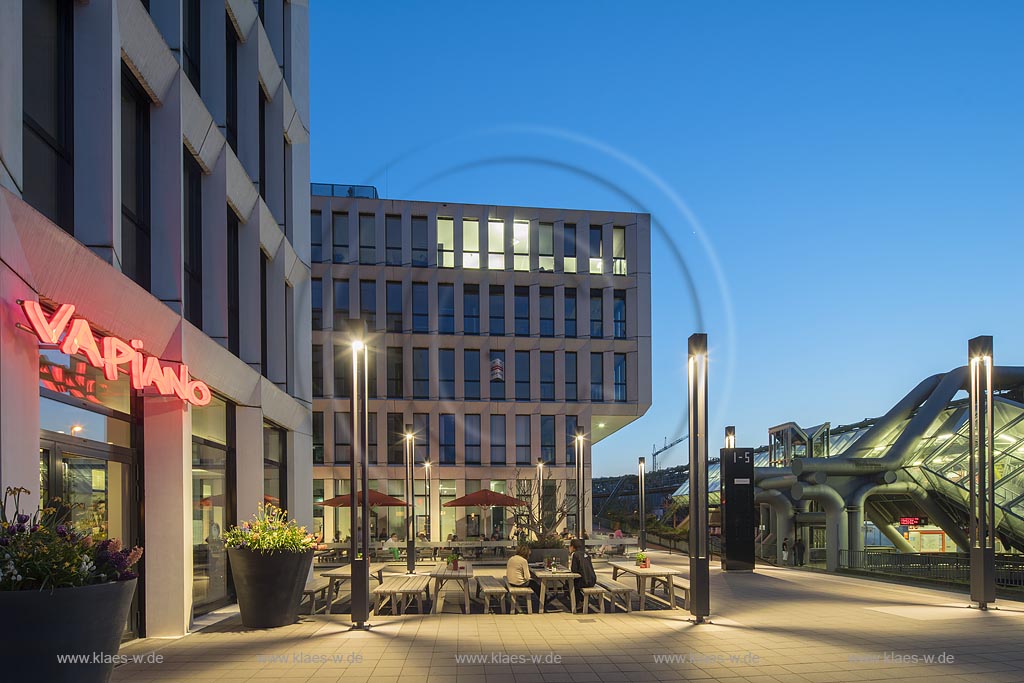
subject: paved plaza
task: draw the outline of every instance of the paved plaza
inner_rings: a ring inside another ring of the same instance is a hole
[[[234,681],[270,679],[283,682],[416,683],[486,681],[492,683],[540,683],[603,681],[672,681],[691,680],[743,682],[924,681],[971,681],[982,683],[1024,681],[1024,603],[999,600],[997,610],[982,612],[968,607],[966,595],[796,569],[766,567],[753,573],[725,574],[712,569],[712,624],[694,625],[683,610],[656,609],[643,612],[604,614],[464,615],[455,612],[459,601],[449,598],[443,615],[374,616],[371,632],[348,632],[347,615],[304,617],[295,626],[253,631],[241,626],[237,615],[177,641],[139,640],[122,648],[122,653],[162,661],[122,665],[115,670],[114,681]],[[685,567],[686,557],[655,552],[652,562]]]

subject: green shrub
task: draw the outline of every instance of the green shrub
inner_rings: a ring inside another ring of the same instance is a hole
[[[231,528],[224,534],[225,545],[229,548],[245,548],[262,553],[279,551],[301,553],[313,548],[316,542],[314,536],[293,519],[289,521],[287,511],[270,504],[260,503],[257,511],[253,516],[253,520]]]

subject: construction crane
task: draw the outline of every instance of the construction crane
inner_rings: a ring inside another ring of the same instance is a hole
[[[664,445],[659,449],[654,443],[652,446],[652,451],[653,471],[658,471],[658,455],[665,452],[689,438],[687,434],[676,439],[670,443],[667,441],[667,437],[665,437]]]

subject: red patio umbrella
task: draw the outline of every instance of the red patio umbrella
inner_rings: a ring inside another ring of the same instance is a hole
[[[456,499],[443,504],[444,507],[512,507],[529,506],[529,503],[507,495],[487,489],[482,489],[478,491]],[[491,524],[493,527],[493,510]]]
[[[371,507],[403,507],[407,504],[398,498],[370,489],[368,492],[368,502]],[[321,502],[315,503],[317,505],[336,507],[347,507],[351,505],[350,494],[343,494]],[[357,493],[357,505],[362,505],[362,492]]]
[[[199,509],[214,507],[223,507],[225,504],[225,498],[224,494],[215,494],[200,499],[194,504],[194,508]],[[264,494],[264,503],[279,506],[281,501],[278,498]]]

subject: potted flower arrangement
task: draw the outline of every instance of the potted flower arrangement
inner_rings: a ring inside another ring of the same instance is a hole
[[[650,568],[650,560],[648,556],[645,552],[641,551],[636,553],[635,560],[636,558],[636,566],[643,568]]]
[[[7,487],[0,510],[0,613],[8,615],[0,627],[0,657],[5,663],[5,680],[59,682],[104,682],[110,679],[137,584],[134,568],[144,552],[139,547],[123,548],[119,539],[107,539],[95,542],[92,537],[75,529],[71,519],[72,508],[56,498],[30,516],[20,510],[20,497],[30,491],[20,487]],[[78,659],[74,663],[58,661],[58,655],[68,659]],[[13,511],[9,514],[9,504],[13,502]]]
[[[556,534],[545,534],[539,538],[528,543],[531,549],[531,555],[529,559],[531,563],[543,562],[546,563],[549,556],[554,558],[555,562],[568,565],[568,552],[563,541]]]
[[[448,568],[455,570],[459,570],[459,561],[462,559],[460,553],[453,551],[449,554],[445,558]]]
[[[270,628],[294,623],[298,616],[298,608],[313,559],[316,538],[294,520],[288,520],[287,512],[271,504],[261,503],[252,520],[230,528],[224,536],[242,622],[245,626],[253,628]]]

